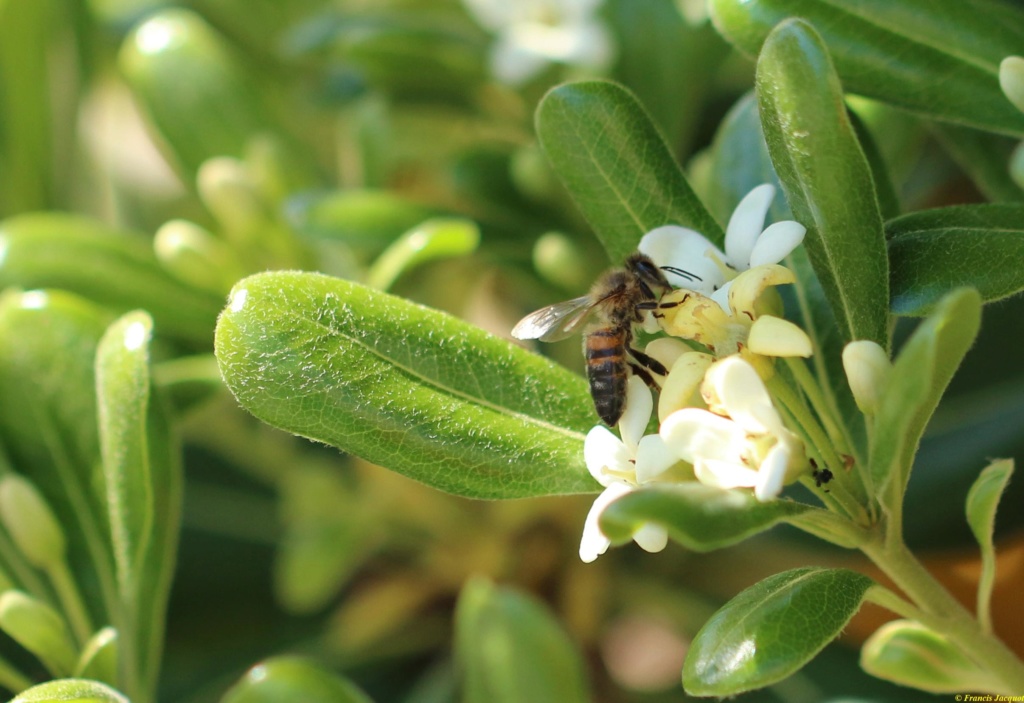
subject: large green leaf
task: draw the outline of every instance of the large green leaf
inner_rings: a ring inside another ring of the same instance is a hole
[[[190,288],[171,276],[159,266],[149,244],[145,239],[112,229],[99,222],[84,217],[58,213],[34,213],[7,219],[0,223],[0,288],[11,286],[25,288],[41,287],[66,289],[122,312],[141,307],[153,315],[158,333],[179,337],[208,348],[221,299],[209,293]]]
[[[943,295],[958,287],[969,286],[976,288],[984,301],[997,300],[1024,290],[1024,269],[1019,265],[1024,259],[1024,204],[982,204],[950,207],[920,211],[886,222],[890,263],[892,309],[896,314],[925,315]]]
[[[875,417],[870,457],[872,482],[883,506],[892,514],[898,516],[912,461],[924,430],[950,380],[973,342],[980,328],[981,298],[974,289],[960,288],[946,295],[935,307],[934,311],[916,329],[895,360],[890,383],[884,388]]]
[[[653,522],[667,528],[672,539],[695,551],[709,551],[734,544],[782,522],[786,522],[812,509],[806,504],[782,500],[762,503],[750,494],[706,486],[697,482],[674,485],[655,486],[632,492],[611,503],[602,513],[600,522],[602,531],[614,541],[622,542],[631,538],[634,532],[648,522]]]
[[[774,575],[745,590],[720,609],[698,632],[688,652],[683,671],[683,685],[688,694],[698,696],[729,696],[769,685],[785,678],[802,667],[842,630],[859,608],[873,582],[866,576],[844,569],[801,568]]]
[[[550,91],[538,106],[536,128],[544,152],[609,254],[611,261],[620,262],[634,250],[643,234],[661,225],[674,224],[696,229],[718,244],[724,241],[724,232],[696,196],[660,133],[635,97],[616,83],[594,81],[565,84]]]
[[[462,591],[456,611],[456,655],[464,675],[462,700],[466,703],[586,703],[589,699],[582,661],[571,640],[542,605],[523,594],[478,579],[469,582]]]
[[[834,72],[825,45],[812,27],[801,21],[788,21],[775,29],[765,43],[757,68],[757,90],[762,121],[769,151],[796,220],[807,226],[806,249],[846,340],[869,339],[888,346],[888,273],[882,222],[870,168],[848,118],[839,81]]]
[[[750,55],[757,55],[774,26],[793,16],[811,23],[821,32],[847,89],[931,117],[997,132],[1024,135],[1024,117],[1003,95],[998,82],[998,66],[1003,57],[1019,53],[1024,45],[1024,15],[1015,7],[991,0],[843,0],[713,0],[710,4],[715,25],[738,48]]]
[[[554,364],[447,315],[353,283],[316,274],[285,272],[258,274],[238,283],[217,326],[216,351],[225,382],[245,408],[269,424],[337,447],[441,489],[469,496],[499,498],[589,491],[596,487],[583,465],[583,435],[595,421],[585,381]]]

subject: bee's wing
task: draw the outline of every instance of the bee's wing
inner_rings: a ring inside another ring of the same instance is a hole
[[[539,339],[548,343],[567,338],[580,326],[594,307],[595,303],[589,295],[576,298],[551,305],[531,313],[518,322],[511,332],[512,336],[520,340]]]

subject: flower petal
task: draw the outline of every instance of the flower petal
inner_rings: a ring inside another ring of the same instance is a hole
[[[756,487],[758,480],[758,472],[741,464],[715,460],[701,460],[694,465],[696,478],[702,483],[709,486],[726,489]]]
[[[751,322],[757,317],[755,306],[756,301],[768,287],[791,283],[795,282],[796,278],[792,271],[784,266],[776,265],[763,265],[743,272],[733,280],[728,296],[728,307],[736,317],[745,317]]]
[[[631,456],[635,456],[639,442],[643,436],[651,417],[653,409],[653,398],[650,390],[642,379],[635,375],[631,375],[627,381],[626,402],[623,414],[619,421],[618,426],[622,442],[629,452]]]
[[[579,552],[581,560],[586,563],[590,563],[596,560],[598,556],[606,552],[611,542],[600,529],[599,522],[600,515],[609,504],[621,496],[631,492],[631,487],[623,483],[613,483],[606,488],[594,501],[584,523]]]
[[[703,393],[710,409],[727,415],[748,433],[761,434],[770,433],[782,425],[764,383],[751,364],[738,356],[731,356],[717,362],[706,372]]]
[[[703,458],[738,460],[745,437],[743,430],[735,423],[728,419],[702,409],[692,408],[684,408],[669,415],[660,427],[659,433],[668,448],[683,460],[692,463]]]
[[[755,496],[759,501],[764,502],[774,499],[780,494],[786,477],[790,454],[789,448],[781,441],[769,450],[761,464],[758,471],[758,479],[755,487]]]
[[[638,247],[639,251],[649,257],[659,266],[671,266],[687,271],[700,279],[695,281],[682,277],[670,272],[665,272],[666,277],[673,286],[705,293],[709,293],[724,282],[724,277],[718,265],[707,255],[709,251],[724,259],[724,255],[703,235],[693,230],[675,225],[666,225],[652,230],[643,236]]]
[[[658,408],[659,419],[663,421],[672,413],[685,407],[698,407],[704,404],[699,391],[706,371],[714,360],[710,355],[698,352],[689,352],[679,357],[671,367],[659,395]]]
[[[747,343],[749,350],[757,354],[778,357],[810,357],[813,353],[813,346],[810,338],[800,327],[785,319],[767,315],[763,315],[754,321],[749,332]]]
[[[644,437],[640,440],[636,457],[635,469],[636,475],[636,484],[641,485],[658,477],[679,461],[679,457],[666,445],[660,435],[653,434]]]
[[[623,442],[604,426],[598,425],[591,429],[585,438],[584,449],[584,459],[589,472],[602,486],[609,486],[613,482],[620,481],[615,475],[634,470],[631,463],[632,453],[626,447]]]
[[[751,268],[761,265],[779,263],[795,249],[803,240],[807,229],[797,221],[787,220],[774,223],[765,229],[758,238],[750,254],[749,263]]]
[[[761,235],[767,213],[775,194],[775,187],[770,184],[762,184],[750,191],[738,204],[731,217],[726,230],[725,243],[727,261],[734,268],[741,271],[750,268],[751,255],[758,237]]]
[[[667,546],[668,540],[668,534],[665,528],[653,523],[644,523],[633,535],[633,540],[643,549],[648,552],[653,553],[660,552]]]
[[[644,352],[649,356],[660,362],[667,369],[671,369],[678,359],[685,354],[692,352],[691,348],[681,340],[673,337],[662,337],[652,341],[645,346]]]
[[[521,85],[540,73],[549,63],[549,59],[521,43],[521,40],[507,33],[503,33],[496,41],[491,50],[490,61],[491,72],[499,82],[514,86]]]

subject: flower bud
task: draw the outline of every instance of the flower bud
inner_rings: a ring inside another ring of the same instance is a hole
[[[804,330],[792,322],[779,317],[765,315],[755,320],[751,327],[748,337],[747,344],[750,351],[761,355],[777,357],[810,357],[813,353],[813,346],[811,340]]]
[[[49,506],[35,487],[27,480],[15,474],[6,474],[0,481],[0,519],[19,549],[33,566],[46,568],[64,559],[66,545],[63,529]]]
[[[892,369],[892,365],[884,349],[873,341],[863,340],[848,343],[842,353],[843,364],[852,393],[860,410],[866,414],[872,413],[876,410]]]
[[[0,598],[0,628],[14,640],[37,657],[57,677],[68,675],[73,671],[77,659],[74,646],[64,621],[54,609],[45,603],[17,590],[8,590]]]
[[[1024,58],[1017,56],[1007,56],[1002,61],[999,68],[999,78],[1000,86],[1006,96],[1019,110],[1024,111]]]

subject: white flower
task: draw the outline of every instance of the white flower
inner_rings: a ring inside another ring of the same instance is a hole
[[[605,489],[595,500],[585,522],[579,550],[580,558],[589,564],[608,549],[610,541],[601,531],[598,523],[600,515],[611,502],[654,479],[679,460],[667,448],[659,435],[642,436],[653,410],[653,401],[650,391],[639,377],[631,376],[627,386],[627,399],[625,411],[618,424],[621,440],[602,425],[594,427],[587,435],[584,446],[585,463],[591,474]],[[652,552],[662,551],[667,543],[667,532],[661,526],[646,524],[633,535],[634,541],[645,550]]]
[[[496,33],[496,38],[491,57],[492,72],[499,81],[514,85],[525,83],[552,62],[564,63],[598,70],[605,69],[611,62],[614,51],[611,34],[595,15],[603,0],[464,0],[464,4],[480,25]]]
[[[801,243],[806,232],[805,226],[791,220],[784,220],[764,227],[765,219],[775,194],[775,187],[770,184],[762,184],[750,191],[735,208],[726,229],[724,253],[701,234],[691,229],[675,225],[665,225],[649,232],[641,239],[639,250],[661,266],[670,266],[687,271],[701,278],[695,282],[667,271],[666,275],[672,285],[709,295],[723,286],[740,272],[762,265],[779,263]]]
[[[684,408],[669,415],[660,426],[660,434],[666,445],[680,458],[693,464],[695,476],[703,483],[722,488],[753,488],[758,501],[775,499],[785,484],[796,479],[807,467],[802,441],[785,427],[763,383],[753,366],[738,356],[732,356],[712,364],[705,377],[702,392],[709,409]]]
[[[856,403],[861,411],[867,414],[875,412],[887,385],[892,369],[892,364],[886,351],[878,344],[869,340],[861,340],[848,343],[843,349],[842,359],[845,372]]]

